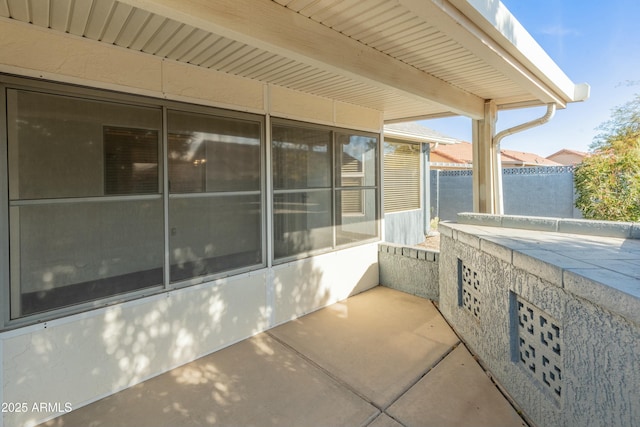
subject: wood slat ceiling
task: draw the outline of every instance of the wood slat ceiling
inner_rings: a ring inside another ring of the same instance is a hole
[[[166,58],[241,76],[384,111],[386,120],[443,113],[441,106],[405,96],[389,89],[382,89],[236,41],[207,31],[112,0],[0,0],[0,16]],[[516,98],[527,94],[517,85],[427,23],[396,3],[385,0],[274,0],[279,4],[345,35],[361,43],[484,99]]]

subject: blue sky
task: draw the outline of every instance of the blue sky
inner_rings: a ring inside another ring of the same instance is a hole
[[[636,0],[502,0],[502,2],[575,84],[585,82],[591,85],[591,97],[586,102],[569,104],[566,109],[558,111],[552,121],[542,126],[504,138],[501,148],[532,152],[545,156],[564,148],[587,151],[600,124],[609,119],[612,109],[631,100],[635,93],[640,93],[640,1]],[[466,118],[422,121],[424,125],[456,138],[471,141],[471,121]],[[498,131],[541,116],[546,112],[544,107],[523,110],[498,112]]]

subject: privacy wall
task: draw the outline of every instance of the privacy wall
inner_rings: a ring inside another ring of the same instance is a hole
[[[573,182],[573,168],[569,166],[556,167],[510,168],[503,169],[503,188],[504,214],[511,215],[546,216],[564,218],[582,218],[581,212],[574,207],[575,193]],[[432,170],[430,200],[432,217],[438,217],[442,220],[455,220],[459,212],[473,212],[472,177],[472,170]]]

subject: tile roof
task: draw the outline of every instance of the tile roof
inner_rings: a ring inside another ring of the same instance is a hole
[[[455,163],[466,164],[471,164],[473,160],[472,144],[464,141],[457,144],[451,145],[442,145],[431,150],[431,162],[437,162]],[[501,152],[501,158],[503,166],[560,166],[561,164],[543,157],[534,153],[503,149]]]

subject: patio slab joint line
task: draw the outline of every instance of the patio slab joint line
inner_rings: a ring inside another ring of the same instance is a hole
[[[459,339],[458,345],[463,345],[483,371],[497,390],[520,417],[527,426],[536,426],[523,410],[518,406],[516,402],[502,385],[494,376],[480,357],[476,353],[471,350],[471,348],[461,335],[459,335],[453,326],[442,314],[438,308],[437,304],[434,301],[434,305],[443,318]]]
[[[383,413],[392,418],[396,421],[400,422],[386,412],[388,408],[392,406],[396,402],[408,391],[437,366],[441,362],[455,350],[459,345],[463,344],[459,337],[457,343],[453,345],[436,361],[423,372],[417,376],[415,380],[409,383],[389,404],[384,407],[379,406],[366,396],[336,375],[290,345],[268,331],[264,332],[277,342],[296,354],[305,361],[318,369],[338,384],[350,391]]]
[[[337,376],[332,373],[307,356],[276,336],[271,334],[270,330],[263,332],[286,348],[294,353],[303,360],[322,372],[335,382],[353,393],[374,407],[382,411],[376,404],[357,390]]]
[[[389,408],[401,398],[412,388],[421,380],[428,374],[456,349],[456,348],[463,343],[459,340],[456,344],[452,345],[434,364],[429,367],[420,375],[405,388],[402,391],[398,396],[394,399],[384,408],[380,408],[380,410],[392,418],[396,419],[389,414],[385,413]]]

